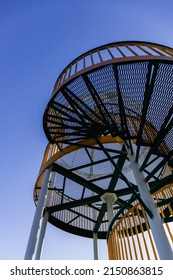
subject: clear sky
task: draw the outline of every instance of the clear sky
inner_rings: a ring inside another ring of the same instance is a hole
[[[1,202],[0,207],[1,211],[0,228],[0,259],[23,259],[34,214],[35,208],[33,201],[33,189],[47,141],[42,128],[42,117],[57,77],[69,62],[90,49],[107,43],[126,40],[140,40],[158,43],[173,47],[173,18],[172,14],[173,8],[173,0],[162,1],[156,0],[47,0],[0,0],[0,94],[1,98],[0,121],[0,153],[1,157],[0,174]],[[43,259],[93,259],[92,240],[71,235],[57,229],[51,225],[48,225],[43,255]],[[106,241],[100,243],[99,258],[107,259],[106,246]]]

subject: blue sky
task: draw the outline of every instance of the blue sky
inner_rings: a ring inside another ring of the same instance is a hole
[[[0,259],[23,259],[35,209],[32,196],[33,189],[47,141],[42,128],[42,117],[57,77],[69,62],[84,52],[95,47],[114,41],[138,40],[154,42],[173,47],[173,19],[172,14],[173,2],[168,0],[163,1],[151,0],[139,1],[129,0],[20,0],[0,0],[0,94],[1,98],[0,125],[1,130],[0,145],[1,164],[0,168],[1,208],[0,251]],[[65,233],[48,224],[43,259],[92,259],[93,255],[92,248],[92,240],[78,237]],[[106,243],[101,241],[99,253],[101,259],[107,258]]]

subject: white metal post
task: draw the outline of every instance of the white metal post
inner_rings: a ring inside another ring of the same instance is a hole
[[[51,172],[50,186],[51,192],[52,194],[50,199],[49,206],[52,206],[52,201],[54,193],[54,188],[56,177],[56,172]]]
[[[49,213],[50,212],[46,211],[42,219],[41,226],[39,234],[38,242],[36,251],[34,259],[36,260],[40,260],[42,251],[43,245],[46,229],[47,223],[49,217]]]
[[[130,149],[126,147],[126,148],[131,165],[131,168],[133,172],[139,191],[142,199],[146,205],[150,210],[152,212],[153,216],[152,218],[146,213],[151,230],[159,256],[160,260],[172,260],[173,258],[173,253],[165,231],[163,225],[161,218],[158,212],[153,198],[151,194],[150,195],[150,190],[148,184],[145,182],[143,173],[140,171],[140,167],[139,163],[135,162],[135,158],[133,154],[131,153]]]
[[[50,168],[46,170],[43,178],[42,185],[35,213],[33,221],[29,238],[28,242],[24,259],[27,260],[31,260],[33,257],[37,240],[37,238],[40,222],[41,219],[44,206],[47,192],[49,180],[49,176],[51,171],[51,168]]]
[[[93,242],[94,256],[94,260],[98,260],[98,240],[97,233],[93,233]]]
[[[35,260],[39,260],[41,257],[42,250],[45,236],[46,228],[49,216],[49,212],[47,211],[46,211],[43,216],[41,222],[41,226],[38,235],[38,239],[36,248],[36,252],[34,258]],[[53,195],[53,190],[56,177],[56,172],[51,172],[51,176],[49,178],[49,189],[51,189]],[[48,207],[52,205],[52,194],[51,196]],[[45,207],[47,203],[48,197],[46,196],[44,207]]]
[[[113,202],[117,200],[118,198],[116,194],[114,193],[105,193],[101,196],[101,200],[105,203],[107,204],[108,220],[108,225],[110,225],[112,220],[114,216],[113,207]]]

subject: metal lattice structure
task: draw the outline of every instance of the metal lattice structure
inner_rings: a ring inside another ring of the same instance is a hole
[[[87,237],[91,237],[95,234],[102,239],[108,238],[109,250],[111,258],[124,259],[126,254],[122,252],[122,248],[118,253],[112,252],[117,243],[110,241],[113,235],[113,227],[117,235],[121,233],[121,238],[125,245],[130,229],[137,236],[136,225],[132,222],[126,229],[126,234],[122,235],[122,230],[116,228],[116,224],[120,224],[120,219],[125,223],[123,215],[133,209],[135,219],[142,214],[143,220],[137,228],[138,233],[148,231],[153,232],[152,228],[156,227],[159,223],[167,225],[173,221],[173,201],[172,194],[173,176],[172,172],[173,164],[173,129],[173,49],[161,45],[144,42],[119,42],[102,46],[92,50],[80,56],[69,64],[58,77],[50,100],[45,111],[43,119],[44,130],[49,142],[47,146],[34,191],[34,198],[36,206],[40,195],[46,170],[52,171],[48,187],[46,205],[44,205],[44,213],[48,213],[47,219],[54,225],[68,232]],[[107,194],[114,194],[115,199],[112,203],[112,222],[111,224],[109,206],[105,202],[103,198]],[[144,188],[149,192],[154,204],[149,203],[139,185],[140,175],[145,184]],[[154,196],[161,192],[164,187],[169,188],[169,195],[165,197]],[[153,207],[157,208],[158,216],[156,224],[150,225],[157,215]],[[170,228],[167,235],[172,237]],[[157,235],[153,238],[157,244]],[[126,253],[127,260],[131,256]],[[135,205],[139,205],[136,210]],[[128,247],[124,247],[125,252]]]

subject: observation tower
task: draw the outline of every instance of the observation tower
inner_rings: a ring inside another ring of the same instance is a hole
[[[36,209],[25,255],[25,259],[40,259],[43,241],[47,222],[67,232],[89,238],[93,238],[94,259],[98,259],[97,243],[98,239],[107,239],[109,258],[118,260],[145,259],[173,259],[172,243],[173,237],[173,166],[173,48],[149,42],[129,41],[112,43],[93,49],[76,58],[62,71],[55,84],[52,95],[44,113],[43,126],[48,142],[34,189],[34,201]]]

